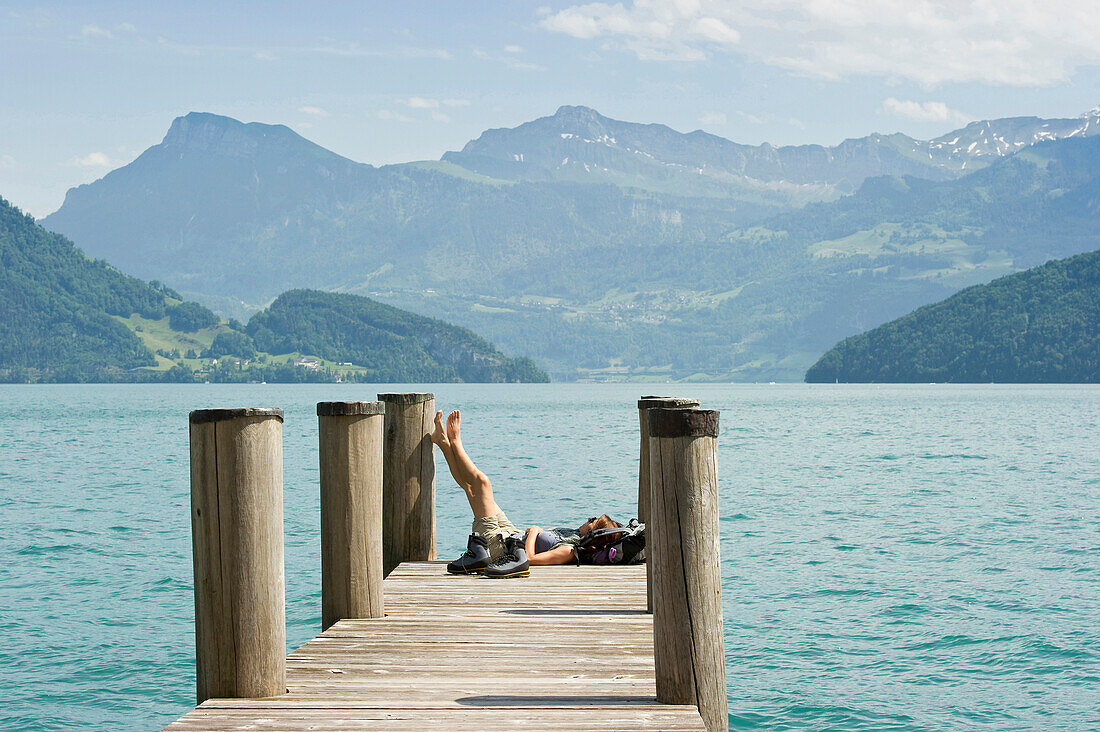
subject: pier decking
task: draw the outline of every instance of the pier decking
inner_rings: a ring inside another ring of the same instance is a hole
[[[533,566],[530,578],[503,580],[446,575],[444,562],[404,562],[384,580],[385,618],[340,621],[287,657],[287,695],[257,699],[211,699],[164,729],[174,732],[241,730],[582,730],[704,730],[697,707],[665,705],[656,702],[652,616],[646,613],[646,567]]]

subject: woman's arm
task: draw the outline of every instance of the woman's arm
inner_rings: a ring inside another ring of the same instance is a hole
[[[561,565],[571,563],[574,558],[573,546],[568,545],[562,545],[540,553],[535,552],[536,538],[542,530],[539,526],[530,526],[525,533],[524,544],[529,564],[535,566]]]
[[[529,564],[536,566],[559,565],[571,563],[574,557],[573,547],[567,544],[536,554],[528,553],[528,558]]]
[[[541,527],[535,526],[531,526],[526,530],[524,542],[525,547],[525,551],[529,559],[536,554],[535,549],[537,535],[542,531]]]

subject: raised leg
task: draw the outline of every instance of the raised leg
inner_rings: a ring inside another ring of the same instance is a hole
[[[435,427],[431,436],[432,441],[440,448],[446,460],[451,474],[455,481],[465,492],[475,519],[498,514],[502,511],[495,501],[490,480],[483,472],[479,470],[464,450],[460,435],[460,414],[457,410],[450,412],[445,429],[441,411],[436,414]]]

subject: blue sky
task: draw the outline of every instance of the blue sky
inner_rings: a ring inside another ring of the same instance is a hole
[[[174,117],[195,110],[290,126],[304,136],[353,160],[377,164],[436,158],[492,127],[514,126],[569,104],[586,104],[611,117],[708,131],[743,143],[832,143],[878,131],[933,137],[975,119],[1020,115],[1076,116],[1100,103],[1100,16],[1093,3],[1074,0],[737,0],[640,0],[618,3],[429,2],[292,4],[288,3],[0,2],[0,195],[38,217],[56,210],[69,187],[96,179],[160,141]]]

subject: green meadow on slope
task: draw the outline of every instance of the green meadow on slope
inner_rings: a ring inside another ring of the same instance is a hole
[[[0,310],[6,317],[0,333],[0,382],[169,381],[495,381],[546,380],[546,375],[527,359],[509,359],[471,331],[355,296],[302,292],[286,293],[245,327],[235,321],[225,322],[203,306],[183,300],[174,290],[125,275],[101,260],[90,259],[64,237],[47,231],[0,198]],[[256,348],[252,335],[262,339],[264,348]]]

